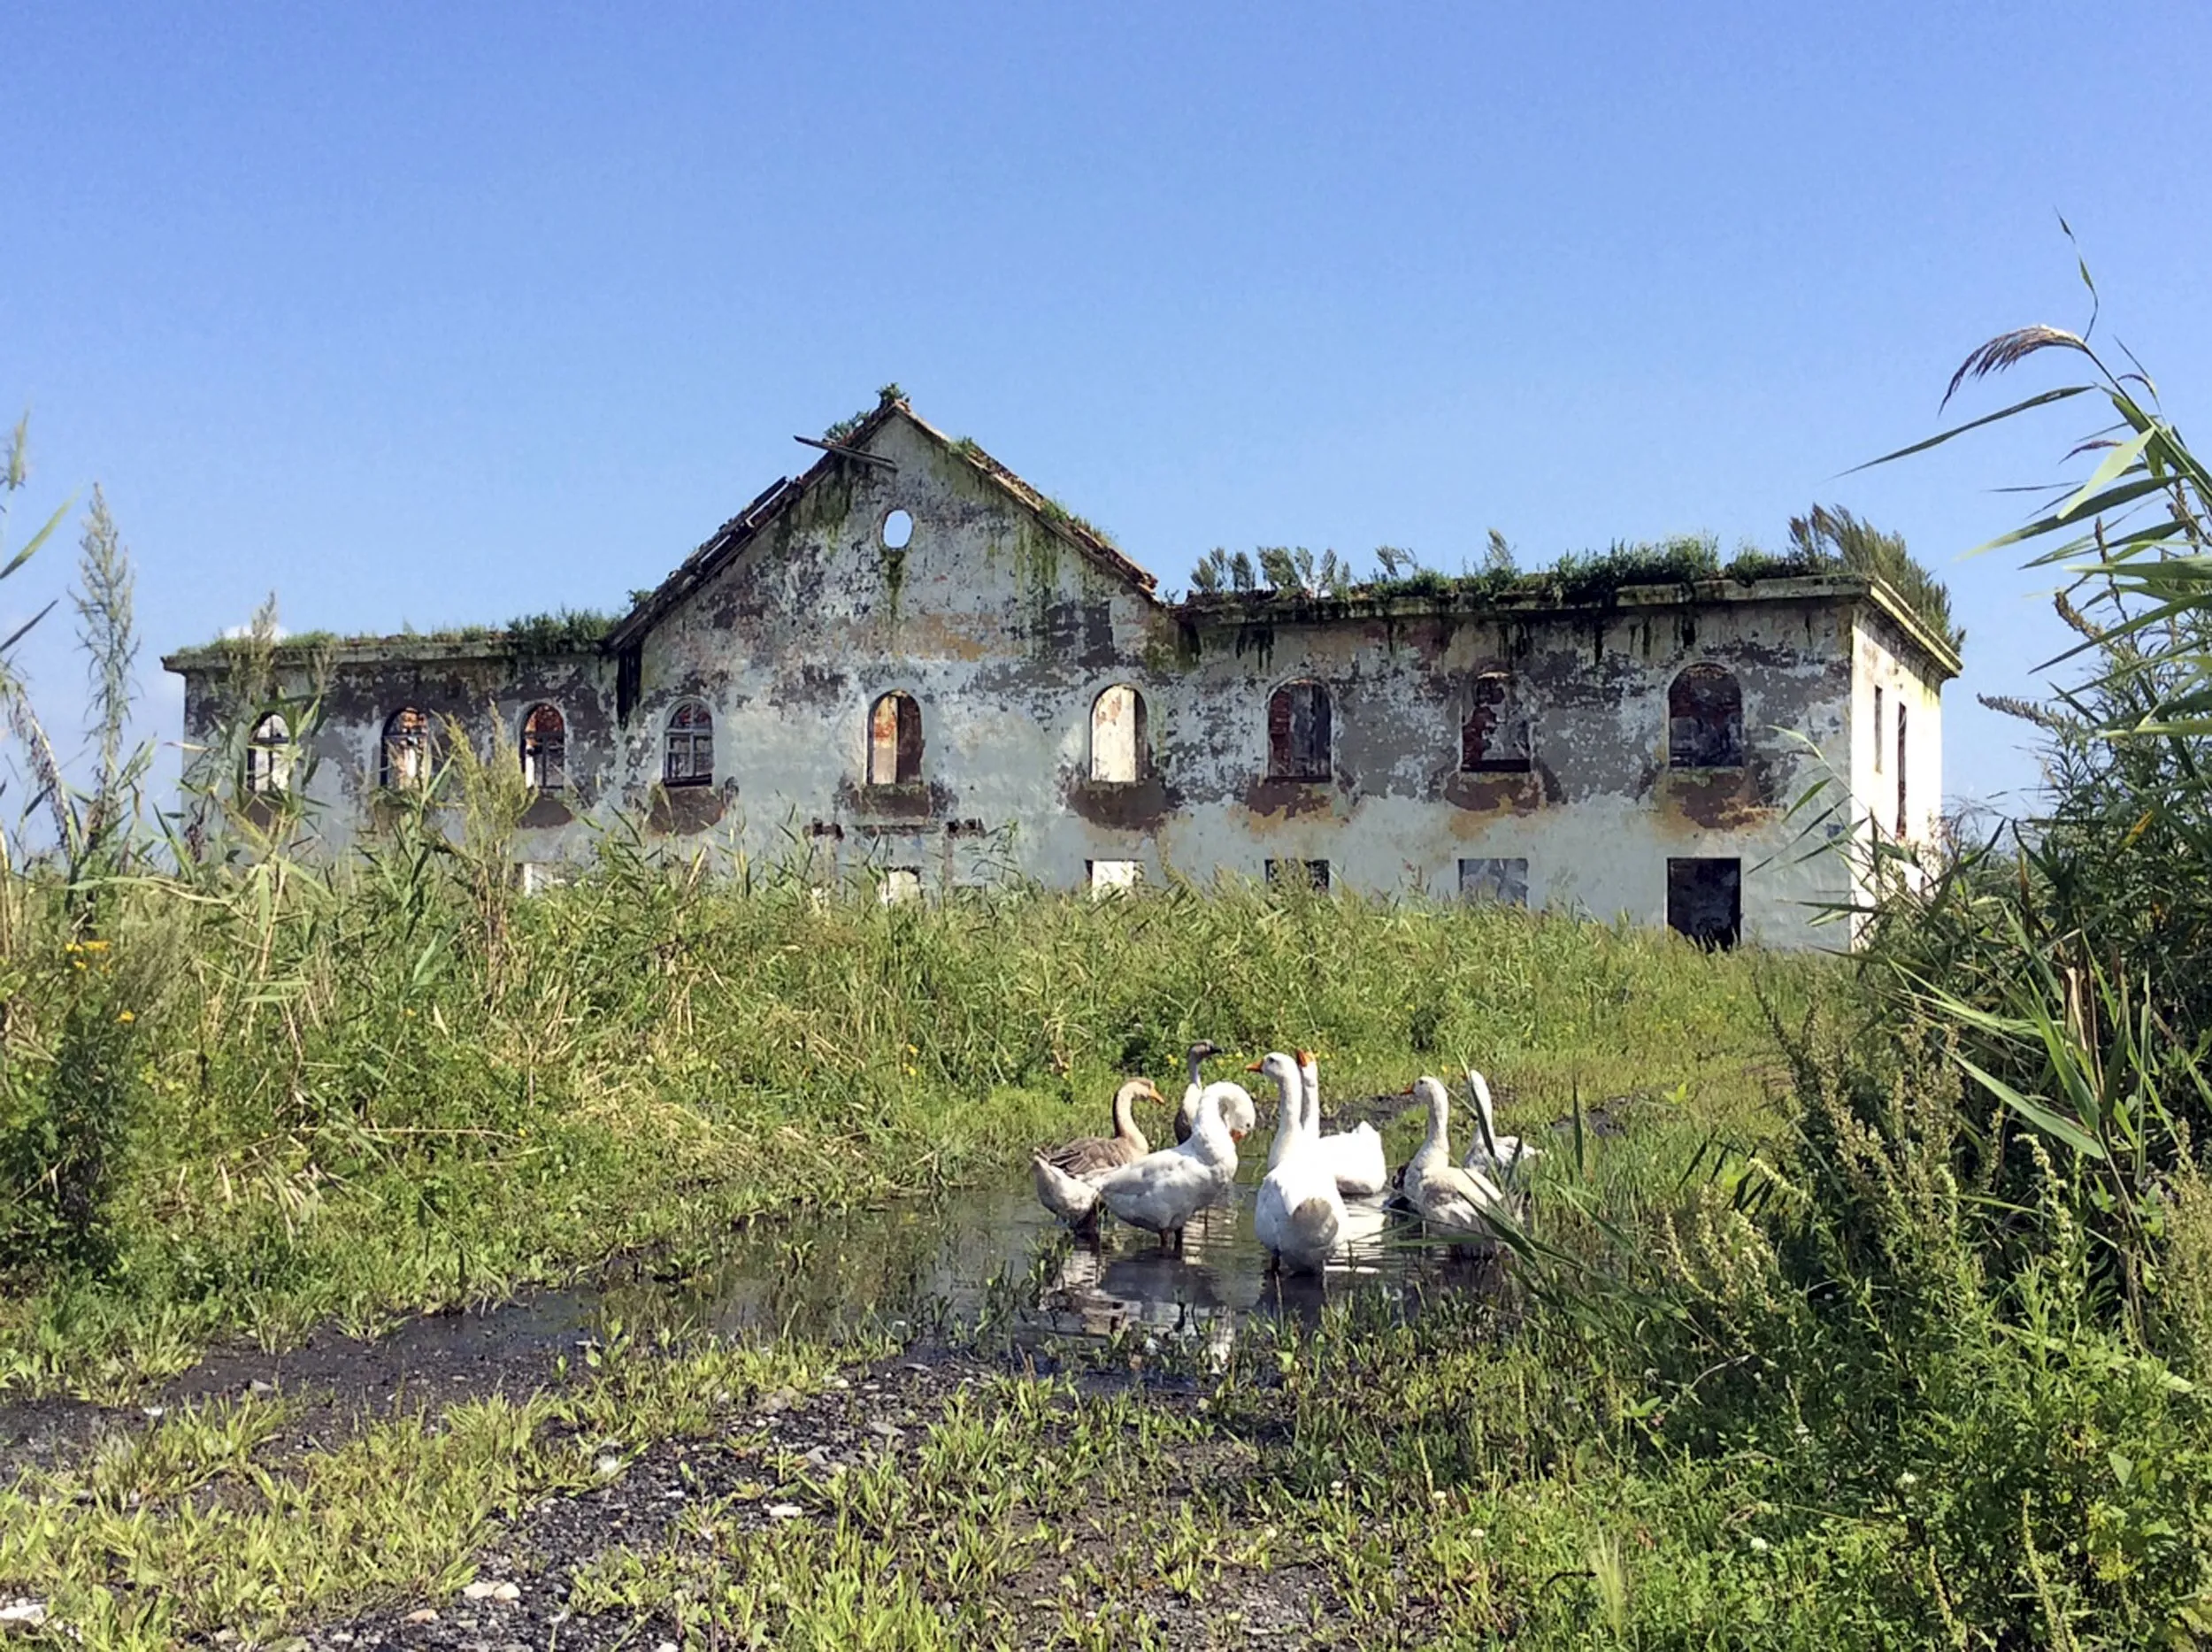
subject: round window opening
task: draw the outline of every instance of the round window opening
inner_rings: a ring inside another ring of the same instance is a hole
[[[903,549],[910,541],[914,525],[912,516],[903,509],[893,510],[885,519],[881,531],[882,542],[886,548],[893,549]]]

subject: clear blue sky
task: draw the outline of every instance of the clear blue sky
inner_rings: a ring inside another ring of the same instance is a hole
[[[1964,351],[2001,328],[2088,312],[2055,213],[2070,219],[2105,293],[2105,323],[2148,363],[2184,422],[2209,384],[2205,63],[2212,17],[2202,6],[963,7],[191,6],[150,4],[17,9],[0,27],[7,253],[0,258],[0,411],[31,411],[35,477],[12,530],[101,480],[140,564],[149,726],[174,739],[179,691],[150,656],[237,623],[273,587],[288,626],[357,631],[503,619],[558,605],[620,607],[768,482],[810,457],[793,442],[899,380],[926,418],[978,440],[1176,585],[1210,545],[1402,546],[1455,569],[1496,525],[1532,560],[1687,529],[1778,545],[1790,513],[1830,500],[1901,531],[1954,587],[1970,667],[1947,697],[1947,790],[1985,799],[2032,782],[2018,726],[1976,708],[1975,691],[2017,691],[2064,637],[2012,557],[1956,557],[2017,519],[2000,485],[2046,480],[2085,420],[2070,416],[1864,476],[1839,472],[1934,429],[1939,392]],[[25,656],[51,718],[70,720],[82,674],[51,619]],[[67,545],[0,589],[0,622],[62,585]]]

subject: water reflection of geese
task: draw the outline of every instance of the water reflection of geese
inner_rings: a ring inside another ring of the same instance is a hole
[[[1077,1244],[1066,1249],[1040,1295],[1037,1308],[1054,1327],[1103,1336],[1133,1327],[1184,1336],[1202,1333],[1216,1356],[1225,1356],[1234,1337],[1234,1321],[1243,1314],[1290,1312],[1310,1324],[1333,1290],[1402,1272],[1402,1256],[1386,1242],[1391,1216],[1378,1202],[1348,1201],[1346,1234],[1321,1277],[1308,1277],[1285,1288],[1266,1278],[1265,1259],[1250,1229],[1248,1188],[1238,1188],[1235,1195],[1199,1213],[1187,1229],[1182,1255],[1162,1251],[1133,1234],[1110,1232],[1101,1246]]]
[[[1340,1247],[1328,1264],[1329,1272],[1371,1275],[1381,1272],[1385,1259],[1380,1245],[1391,1222],[1391,1215],[1379,1200],[1347,1199]]]
[[[1114,1239],[1127,1237],[1126,1229],[1097,1246],[1078,1245],[1067,1252],[1039,1302],[1051,1315],[1072,1317],[1087,1333],[1103,1335],[1131,1326],[1185,1333],[1251,1305],[1256,1295],[1250,1267],[1251,1241],[1240,1234],[1240,1209],[1233,1196],[1198,1212],[1186,1227],[1180,1255],[1141,1243],[1118,1249]]]
[[[831,1336],[874,1321],[965,1328],[1010,1310],[1014,1334],[1106,1336],[1125,1329],[1225,1354],[1245,1314],[1317,1318],[1324,1302],[1373,1288],[1402,1295],[1409,1310],[1440,1293],[1492,1293],[1507,1261],[1477,1245],[1423,1242],[1420,1226],[1371,1200],[1347,1199],[1344,1237],[1320,1275],[1279,1292],[1266,1279],[1267,1257],[1251,1226],[1253,1185],[1242,1183],[1191,1218],[1180,1253],[1161,1251],[1150,1234],[1110,1220],[1097,1245],[1074,1242],[1023,1187],[973,1190],[795,1223],[757,1222],[730,1232],[675,1269],[611,1274],[574,1304],[574,1310],[603,1312],[638,1332],[666,1331],[680,1337]]]

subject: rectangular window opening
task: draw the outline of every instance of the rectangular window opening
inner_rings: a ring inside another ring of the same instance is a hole
[[[922,725],[918,703],[902,691],[894,691],[877,700],[870,714],[867,780],[871,786],[914,785],[921,780],[923,745]]]
[[[1884,745],[1885,720],[1885,693],[1881,685],[1876,685],[1872,690],[1873,770],[1877,773],[1883,772],[1885,765]]]
[[[1684,669],[1669,689],[1669,766],[1672,769],[1741,768],[1745,763],[1744,712],[1741,687],[1733,674],[1712,662],[1698,662]]]
[[[1325,894],[1331,887],[1331,863],[1325,859],[1286,859],[1268,858],[1264,863],[1266,883],[1272,888],[1305,888]]]
[[[637,705],[641,692],[641,648],[634,644],[621,649],[617,659],[617,716],[618,724],[626,727]]]
[[[1507,858],[1463,858],[1458,861],[1459,892],[1463,899],[1524,907],[1528,904],[1528,861],[1523,857]]]
[[[1146,778],[1148,753],[1146,704],[1141,694],[1128,685],[1115,685],[1103,691],[1094,703],[1091,724],[1092,780],[1107,784],[1134,784]]]
[[[1741,862],[1736,857],[1671,857],[1667,864],[1667,921],[1670,927],[1708,949],[1730,949],[1740,943],[1741,926]]]
[[[1901,841],[1906,837],[1908,830],[1907,755],[1907,708],[1901,702],[1897,708],[1896,759],[1896,836]]]
[[[1114,891],[1133,889],[1143,882],[1143,866],[1141,861],[1124,859],[1093,859],[1086,862],[1088,886],[1094,893],[1102,895]]]

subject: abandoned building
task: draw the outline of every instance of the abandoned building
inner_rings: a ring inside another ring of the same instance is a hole
[[[234,769],[214,788],[235,810],[296,788],[308,829],[337,851],[431,781],[456,729],[481,752],[512,751],[533,795],[516,841],[526,883],[591,858],[603,833],[626,815],[649,841],[682,852],[795,864],[819,881],[869,880],[887,900],[1023,875],[1050,884],[1101,887],[1218,873],[1529,904],[1672,926],[1710,943],[1834,944],[1814,911],[1850,890],[1842,857],[1806,852],[1804,816],[1789,809],[1823,775],[1847,781],[1857,826],[1916,841],[1934,831],[1941,782],[1940,688],[1960,667],[1949,642],[1879,580],[1840,575],[1625,586],[1577,603],[1540,591],[1481,596],[1444,580],[1320,593],[1250,591],[1163,600],[1152,573],[967,442],[948,439],[890,396],[804,471],[762,492],[602,636],[526,648],[506,633],[280,644],[250,704],[235,644],[183,650],[164,663],[185,678],[187,741]]]

